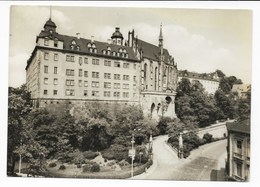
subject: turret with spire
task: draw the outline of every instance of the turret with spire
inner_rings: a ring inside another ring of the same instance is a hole
[[[158,45],[160,49],[159,54],[161,62],[162,60],[163,62],[163,57],[164,59],[163,54],[164,56],[163,52],[164,54],[163,49],[163,38],[162,29],[162,25],[161,23],[160,28],[159,41],[159,45]]]

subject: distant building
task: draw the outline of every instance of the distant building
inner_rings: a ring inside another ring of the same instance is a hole
[[[247,98],[249,92],[251,92],[251,84],[234,84],[231,91],[233,92],[237,92],[238,93],[238,97],[245,98]]]
[[[190,72],[186,70],[179,70],[178,75],[178,81],[181,81],[182,78],[186,78],[189,79],[191,83],[196,83],[194,82],[199,81],[203,86],[206,92],[210,94],[214,94],[218,89],[219,88],[219,84],[220,80],[217,73],[216,72],[212,73],[204,73],[202,74],[194,72]]]
[[[168,50],[163,48],[163,42],[162,27],[160,28],[159,41],[158,46],[149,43],[139,39],[134,34],[134,30],[128,33],[128,40],[124,41],[124,37],[117,26],[111,37],[111,42],[102,42],[94,40],[94,38],[89,39],[81,38],[78,33],[77,36],[69,36],[58,33],[56,24],[50,19],[44,24],[44,28],[36,38],[36,45],[31,56],[27,62],[26,71],[26,81],[27,87],[31,94],[33,101],[35,107],[41,107],[66,101],[73,105],[93,101],[109,103],[140,104],[143,109],[144,113],[149,114],[156,118],[163,115],[171,117],[175,117],[175,100],[177,81],[177,66],[173,58],[169,55]]]
[[[227,162],[226,166],[227,174],[230,180],[243,181],[247,181],[249,180],[250,172],[250,121],[249,119],[238,122],[227,123],[228,138],[227,153]]]

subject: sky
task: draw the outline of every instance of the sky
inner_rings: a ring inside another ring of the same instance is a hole
[[[141,39],[153,44],[158,45],[158,40],[160,24],[162,24],[164,44],[177,63],[179,70],[183,70],[194,71],[200,73],[209,73],[219,69],[223,71],[227,76],[234,75],[245,83],[251,83],[252,45],[252,11],[248,10],[200,9],[149,8],[116,8],[56,6],[52,6],[51,17],[57,26],[57,32],[61,34],[76,36],[79,32],[81,37],[86,38],[93,36],[97,40],[106,42],[111,36],[117,25],[126,40],[128,31],[134,29],[137,36]],[[26,82],[26,73],[25,69],[27,60],[30,56],[35,46],[36,37],[43,28],[44,24],[50,17],[50,6],[22,6],[12,6],[10,12],[10,40],[9,61],[9,86],[17,87]]]

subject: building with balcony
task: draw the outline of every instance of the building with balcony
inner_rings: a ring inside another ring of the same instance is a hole
[[[217,73],[216,72],[210,73],[202,73],[190,72],[186,70],[179,70],[178,73],[178,81],[181,81],[182,78],[186,78],[190,80],[191,83],[200,82],[203,86],[203,87],[208,94],[214,94],[218,89],[219,88],[220,78],[219,78]]]
[[[250,120],[249,119],[238,122],[227,123],[228,138],[227,153],[227,160],[226,167],[228,178],[229,180],[242,181],[248,181],[250,176]]]
[[[56,24],[50,19],[44,24],[44,28],[36,38],[36,45],[31,55],[27,62],[26,71],[26,80],[27,88],[31,93],[33,103],[35,107],[42,107],[67,101],[70,105],[96,101],[109,103],[140,104],[145,114],[150,115],[156,118],[163,116],[175,117],[175,106],[174,102],[176,93],[175,93],[177,82],[177,66],[173,59],[169,54],[167,50],[163,48],[163,42],[162,27],[160,28],[159,41],[158,46],[149,43],[139,39],[134,34],[134,30],[128,33],[128,38],[125,42],[119,27],[117,27],[111,37],[111,42],[103,42],[92,39],[87,39],[76,36],[69,36],[58,33]]]

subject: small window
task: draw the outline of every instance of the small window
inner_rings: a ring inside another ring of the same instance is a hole
[[[123,75],[123,80],[125,80],[129,81],[129,75]]]
[[[46,84],[47,86],[48,82],[48,78],[44,78],[44,84]]]
[[[84,87],[88,87],[88,81],[84,81]]]
[[[58,40],[56,38],[54,41],[54,47],[58,47]]]
[[[123,63],[123,68],[129,68],[129,63]]]
[[[54,78],[53,84],[56,85],[58,84],[58,79],[56,78]]]
[[[104,88],[110,89],[111,87],[111,83],[109,82],[104,82]]]
[[[47,39],[44,39],[44,44],[45,46],[49,46],[49,39],[45,38]]]
[[[114,62],[114,67],[120,67],[120,62]]]
[[[92,87],[97,88],[99,88],[99,82],[97,81],[92,81]]]
[[[76,45],[76,44],[75,40],[72,40],[71,44],[72,42],[72,45]]]
[[[53,90],[53,95],[57,95],[58,90],[57,92],[57,90]]]
[[[114,92],[114,97],[120,97],[120,92]]]
[[[47,95],[48,94],[48,90],[44,90],[44,95]]]
[[[46,52],[44,54],[44,60],[48,60],[49,58],[49,54],[50,53]]]
[[[44,66],[44,73],[48,73],[48,66]]]
[[[114,79],[116,80],[120,80],[120,74],[114,74]]]
[[[84,96],[88,96],[88,91],[86,90],[84,90]]]
[[[54,55],[54,61],[58,61],[58,54],[56,52]]]
[[[84,71],[84,77],[88,77],[88,71]]]
[[[79,64],[82,65],[82,57],[79,57]]]
[[[82,87],[82,80],[79,80],[78,83],[79,87]]]
[[[71,56],[71,61],[74,62],[74,56]]]
[[[106,52],[104,49],[102,52],[105,56]]]
[[[92,72],[92,78],[99,78],[99,72]]]
[[[104,91],[104,97],[110,97],[110,91]]]
[[[88,58],[85,57],[84,59],[84,63],[87,64],[88,64]]]
[[[81,69],[79,69],[79,77],[82,77],[82,74],[83,70]]]
[[[110,51],[111,51],[111,47],[107,47],[107,50]]]
[[[107,79],[111,79],[111,73],[104,73],[104,78]]]
[[[107,60],[104,60],[104,66],[111,66],[111,61]]]
[[[99,94],[99,91],[92,91],[92,96],[97,96],[98,98]]]
[[[54,74],[57,74],[57,69],[59,68],[55,67],[54,68]]]

